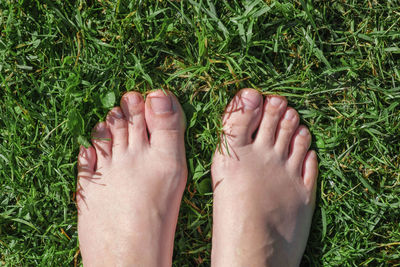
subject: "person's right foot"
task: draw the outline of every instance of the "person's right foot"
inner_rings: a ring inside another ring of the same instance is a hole
[[[262,97],[256,90],[246,89],[240,91],[226,109],[223,119],[223,134],[221,143],[214,156],[212,166],[212,173],[214,193],[212,253],[212,266],[280,266],[298,266],[305,249],[315,203],[315,192],[318,167],[316,152],[308,150],[312,138],[306,126],[299,126],[299,116],[295,110],[287,107],[286,99],[278,96],[268,96],[264,106]]]

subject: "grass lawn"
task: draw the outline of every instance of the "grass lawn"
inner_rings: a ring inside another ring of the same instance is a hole
[[[0,266],[69,266],[80,265],[74,195],[76,180],[76,161],[79,145],[88,143],[91,129],[118,102],[125,91],[136,90],[144,93],[157,88],[169,89],[177,95],[186,113],[188,124],[186,139],[189,179],[182,203],[176,236],[174,266],[210,266],[212,212],[212,193],[210,185],[210,163],[220,129],[220,117],[227,103],[240,88],[253,87],[266,94],[286,95],[290,105],[299,111],[303,123],[309,127],[313,137],[312,147],[317,150],[320,163],[317,204],[308,245],[301,266],[400,266],[400,63],[400,0],[287,1],[262,0],[252,1],[79,0],[0,0]]]

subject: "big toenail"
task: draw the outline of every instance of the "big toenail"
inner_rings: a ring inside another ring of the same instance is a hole
[[[278,97],[271,97],[270,100],[271,105],[274,106],[278,106],[282,103],[282,99]]]
[[[261,100],[261,98],[258,92],[252,90],[248,90],[243,92],[240,97],[243,103],[245,109],[252,110],[257,109],[255,108],[259,107]]]
[[[296,113],[292,110],[290,109],[286,111],[284,118],[287,120],[292,120],[294,118],[295,114]]]
[[[304,128],[302,128],[299,133],[301,136],[307,136],[308,132],[308,130]]]
[[[152,110],[156,113],[160,113],[159,114],[171,112],[173,111],[172,108],[172,103],[170,97],[171,96],[166,95],[162,95],[164,96],[150,97],[150,102]]]

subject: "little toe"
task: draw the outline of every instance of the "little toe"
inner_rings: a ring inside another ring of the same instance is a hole
[[[143,98],[141,94],[137,92],[126,92],[121,99],[121,107],[127,119],[128,123],[128,142],[131,149],[139,148],[139,149],[148,144],[148,139],[145,118],[145,104]]]
[[[290,153],[288,163],[290,167],[297,175],[301,175],[302,173],[302,168],[304,160],[310,146],[311,140],[311,136],[307,127],[303,125],[300,125],[297,129],[292,139],[291,144]]]
[[[185,119],[183,111],[177,99],[171,92],[167,91],[164,93],[161,89],[148,94],[145,105],[145,118],[150,138],[149,142],[151,147],[155,147],[167,152],[177,152],[178,154],[182,154],[184,150],[184,141]]]
[[[285,158],[287,158],[289,151],[289,146],[291,142],[294,133],[298,127],[299,123],[299,117],[298,112],[291,107],[287,108],[278,125],[276,134],[274,147],[278,154]]]
[[[106,119],[108,127],[111,133],[112,139],[112,143],[113,155],[116,155],[126,150],[127,149],[128,137],[127,121],[123,112],[120,107],[114,107],[108,114]]]
[[[96,158],[96,153],[95,149],[91,146],[87,148],[81,145],[80,150],[78,157],[78,178],[81,176],[92,176],[95,170]]]
[[[257,91],[253,89],[243,89],[237,93],[233,99],[228,105],[223,116],[223,134],[221,142],[224,143],[228,143],[232,147],[241,147],[252,143],[252,136],[259,125],[262,113],[261,111],[263,102],[261,94]]]
[[[263,113],[260,125],[255,142],[263,145],[267,145],[272,146],[275,142],[275,138],[278,124],[282,116],[286,109],[287,101],[285,97],[277,96],[270,96],[266,98],[264,106]]]
[[[107,126],[107,122],[99,122],[94,128],[92,134],[92,143],[96,151],[97,161],[97,169],[111,159],[111,155],[112,155],[111,151],[112,143],[111,134]]]
[[[314,191],[316,187],[316,182],[318,174],[318,163],[317,156],[315,151],[311,150],[310,152],[309,150],[305,158],[303,166],[303,177],[304,183],[306,187],[309,191]]]

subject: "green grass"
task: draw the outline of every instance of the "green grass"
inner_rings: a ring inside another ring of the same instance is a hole
[[[220,116],[226,104],[241,87],[254,87],[266,94],[274,93],[287,96],[290,105],[296,108],[313,135],[313,148],[317,150],[320,162],[317,204],[308,245],[302,262],[302,266],[400,266],[400,143],[400,2],[396,0],[290,1],[203,1],[53,0],[1,0],[0,5],[0,266],[71,266],[79,264],[76,213],[73,198],[76,180],[76,161],[79,145],[87,143],[91,129],[118,101],[126,90],[136,90],[143,93],[156,88],[169,89],[177,95],[185,110],[188,122],[186,139],[189,179],[181,209],[175,244],[174,266],[208,266],[210,262],[212,211],[212,195],[210,185],[210,164],[220,127]]]

